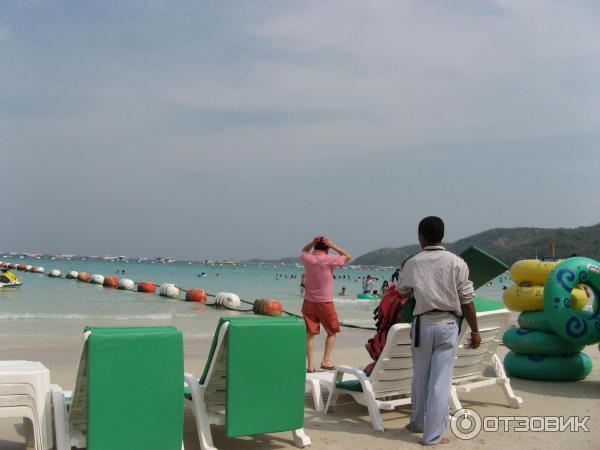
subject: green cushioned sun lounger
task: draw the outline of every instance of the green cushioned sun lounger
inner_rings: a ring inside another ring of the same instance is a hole
[[[200,379],[188,373],[184,374],[187,387],[186,398],[192,402],[192,408],[196,421],[201,448],[205,450],[214,449],[210,424],[225,425],[225,434],[229,437],[234,437],[292,430],[295,445],[301,448],[311,444],[303,430],[306,339],[304,322],[294,317],[229,316],[221,318],[215,333],[206,366]]]
[[[146,327],[112,328],[87,327],[84,334],[85,341],[73,396],[66,395],[59,386],[52,386],[57,450],[67,450],[74,446],[91,450],[178,450],[182,448],[183,428],[183,387],[181,381],[183,374],[183,342],[181,333],[175,327]]]

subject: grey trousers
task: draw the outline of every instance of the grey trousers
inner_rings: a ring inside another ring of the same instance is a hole
[[[419,347],[414,347],[414,336],[411,348],[414,372],[412,382],[412,411],[410,420],[412,428],[423,433],[422,443],[432,445],[439,443],[448,424],[449,401],[454,361],[458,342],[458,323],[430,324],[423,324],[421,320]],[[415,328],[413,323],[413,334]]]

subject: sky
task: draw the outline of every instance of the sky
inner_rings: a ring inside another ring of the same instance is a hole
[[[187,1],[136,0],[124,1],[4,0],[0,3],[0,150],[3,197],[0,224],[0,250],[106,255],[165,256],[186,259],[294,256],[314,235],[326,235],[355,256],[377,248],[416,244],[416,227],[422,217],[435,214],[445,219],[447,242],[492,228],[526,226],[554,228],[584,226],[600,223],[600,4],[594,1],[453,0]]]

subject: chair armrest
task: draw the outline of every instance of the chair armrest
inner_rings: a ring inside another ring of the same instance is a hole
[[[346,373],[355,376],[359,381],[363,382],[368,380],[368,376],[361,369],[355,368],[348,366],[343,365],[341,366],[336,366],[334,378],[337,380],[338,374]]]
[[[56,446],[56,450],[67,450],[71,448],[67,419],[67,403],[70,402],[65,399],[65,393],[59,385],[54,384],[50,385],[54,419]]]
[[[186,385],[189,387],[191,387],[195,384],[199,384],[199,381],[192,373],[186,372],[184,374],[184,385]]]

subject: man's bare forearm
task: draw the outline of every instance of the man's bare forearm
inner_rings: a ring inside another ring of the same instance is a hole
[[[332,242],[329,242],[329,245],[331,249],[332,249],[345,258],[346,262],[349,262],[352,258],[352,256],[346,251]]]
[[[476,311],[473,303],[471,302],[466,304],[462,304],[461,307],[463,314],[463,316],[469,325],[472,332],[476,333],[479,331],[477,321],[476,315]]]

